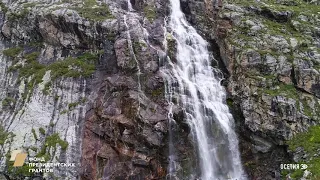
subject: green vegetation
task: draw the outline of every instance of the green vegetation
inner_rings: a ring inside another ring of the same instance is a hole
[[[28,64],[20,69],[20,76],[23,77],[29,77],[33,75],[34,75],[35,80],[36,79],[38,83],[42,82],[42,78],[45,72],[50,70],[51,74],[52,80],[54,80],[60,77],[78,77],[82,76],[87,77],[91,75],[95,70],[95,66],[94,63],[97,59],[97,56],[94,54],[86,53],[83,55],[79,57],[75,58],[70,57],[65,59],[65,60],[58,61],[47,66],[42,65],[37,62],[36,59],[38,53],[33,53],[24,57],[27,59]]]
[[[320,114],[320,103],[318,100],[315,105],[315,114],[318,115]],[[318,118],[320,118],[319,116]]]
[[[36,132],[34,128],[33,127],[31,131],[35,140],[39,140],[38,139]]]
[[[296,170],[290,174],[290,177],[296,179],[300,179],[303,175],[304,171],[300,169],[298,169]],[[289,171],[286,172],[289,173]]]
[[[296,100],[296,104],[297,110],[301,112],[305,115],[309,117],[311,117],[314,115],[313,108],[311,108],[310,103],[313,101],[312,98],[303,96],[304,95],[298,92],[300,91],[296,89],[294,85],[280,84],[280,85],[276,87],[271,89],[267,89],[261,88],[259,89],[260,93],[265,93],[271,96],[277,96],[279,95]],[[317,110],[317,101],[314,109]],[[301,101],[301,105],[300,103]]]
[[[52,135],[47,137],[45,141],[45,146],[50,147],[56,147],[57,144],[59,144],[62,150],[66,150],[68,146],[68,142],[61,139],[60,138],[59,134],[57,133],[53,134]]]
[[[76,103],[71,103],[68,105],[68,109],[71,110],[73,109],[81,103],[78,102],[74,102]]]
[[[39,132],[43,135],[45,135],[46,132],[45,132],[44,128],[40,127],[39,130]]]
[[[28,171],[30,170],[28,169],[32,169],[32,167],[29,167],[27,163],[24,163],[24,165],[20,167],[13,167],[14,161],[9,161],[11,155],[12,154],[8,153],[4,156],[6,156],[6,164],[7,170],[5,171],[16,179],[25,179],[25,177],[29,177],[33,175],[33,173]]]
[[[74,78],[82,76],[84,77],[88,77],[92,75],[94,73],[95,69],[95,63],[98,59],[98,58],[97,54],[86,53],[81,56],[74,58],[70,57],[65,59],[66,60],[56,62],[46,67],[46,70],[51,70],[51,74],[52,80],[54,80],[60,77],[74,77]]]
[[[33,41],[28,44],[29,47],[36,48],[44,48],[44,45],[42,40],[38,40],[40,41]]]
[[[310,41],[312,41],[312,37],[308,35],[302,33],[298,30],[293,27],[292,22],[288,21],[290,22],[280,23],[269,19],[265,19],[264,18],[263,23],[266,27],[266,30],[262,31],[262,33],[264,33],[269,34],[274,36],[278,35],[279,36],[280,35],[286,39],[289,43],[290,38],[295,38],[298,42],[299,46],[297,47],[301,50],[305,50],[306,46],[308,45],[303,42]]]
[[[21,177],[29,177],[33,175],[33,173],[28,171],[30,170],[28,169],[32,169],[32,167],[29,167],[27,163],[26,162],[23,166],[19,167],[13,167],[14,161],[8,161],[8,159],[6,165],[8,169],[7,168],[7,172],[16,178]],[[8,158],[10,158],[9,156]]]
[[[27,60],[28,63],[34,62],[32,61],[36,61],[37,57],[41,54],[38,52],[35,52],[28,54],[23,57]]]
[[[305,151],[310,153],[312,155],[313,155],[312,153],[316,153],[319,148],[320,150],[320,126],[313,126],[309,128],[307,132],[297,134],[292,140],[286,142],[289,146],[289,149],[293,151],[297,148],[299,147],[303,147]]]
[[[32,8],[36,6],[38,4],[34,2],[29,2],[31,3],[24,3],[23,6],[25,8]]]
[[[151,93],[152,97],[157,97],[161,96],[164,92],[164,89],[162,88],[157,88],[159,89],[152,90]]]
[[[155,20],[156,16],[156,10],[154,6],[148,5],[145,7],[144,8],[144,13],[146,18],[151,22]]]
[[[167,49],[168,47],[168,56],[172,59],[174,59],[176,54],[177,44],[175,39],[172,34],[168,33],[166,33],[167,47],[168,45]]]
[[[54,127],[55,124],[52,122],[50,122],[49,126],[52,127]]]
[[[310,102],[306,99],[304,99],[301,101],[303,106],[303,111],[306,116],[312,117],[313,112],[311,107],[310,106],[308,102]]]
[[[44,144],[40,151],[36,156],[37,157],[44,157],[46,161],[50,160],[53,155],[50,154],[50,149],[53,148],[53,152],[55,152],[57,147],[57,143],[61,148],[61,150],[65,151],[68,147],[68,142],[61,139],[58,133],[56,133],[46,137]]]
[[[7,132],[4,127],[0,125],[0,145],[3,146],[8,138],[8,136],[11,134]]]
[[[15,21],[20,19],[24,19],[30,12],[29,11],[27,8],[23,8],[25,9],[22,9],[22,11],[18,13],[13,13],[13,12],[9,14],[8,15],[8,20],[11,21]]]
[[[6,6],[3,2],[0,2],[0,7],[2,12],[3,11],[5,14],[8,10],[8,8]]]
[[[102,21],[108,19],[113,19],[114,17],[111,13],[108,6],[105,4],[98,6],[97,2],[94,0],[85,0],[84,5],[83,7],[78,7],[74,9],[83,17],[90,20],[97,21]]]
[[[138,41],[133,41],[132,46],[133,44],[133,49],[136,54],[140,52],[141,52],[142,48],[146,48],[147,46],[148,45],[144,42]]]
[[[12,47],[14,48],[9,48],[5,50],[3,50],[3,54],[6,56],[15,58],[13,57],[16,57],[23,49],[20,47]]]
[[[61,115],[64,114],[68,113],[68,110],[64,110],[60,112]]]
[[[14,98],[10,97],[6,97],[2,102],[2,106],[5,107],[11,106],[12,105],[16,103],[14,102],[16,102]]]
[[[295,87],[293,86],[295,85],[280,84],[279,86],[273,89],[263,89],[265,90],[263,91],[271,96],[275,96],[282,95],[288,98],[291,98],[296,100],[299,99],[299,95]]]
[[[75,109],[75,107],[86,102],[88,100],[85,98],[81,98],[79,101],[68,104],[68,110],[64,110],[61,112],[60,113],[60,114],[64,114],[68,112],[69,111],[71,111]]]
[[[51,82],[49,82],[45,84],[44,89],[43,89],[43,94],[48,95],[49,94],[49,90],[52,85],[52,83]],[[56,97],[55,97],[56,98]],[[56,100],[56,99],[55,99]]]
[[[90,7],[97,6],[98,5],[96,1],[97,0],[84,0],[84,4],[85,6]]]
[[[31,150],[35,152],[37,152],[38,149],[36,149],[38,148],[33,146],[29,148],[31,149]]]
[[[315,120],[319,118],[318,99],[291,84],[284,84],[281,75],[277,72],[271,72],[265,69],[271,66],[263,60],[268,53],[278,60],[275,64],[279,64],[279,55],[286,56],[286,64],[291,64],[295,71],[294,76],[299,76],[295,66],[301,62],[294,61],[299,59],[313,61],[306,54],[313,51],[317,51],[314,43],[317,32],[316,29],[320,25],[318,20],[320,6],[305,0],[262,0],[258,1],[252,0],[245,1],[241,0],[227,0],[227,3],[236,4],[242,7],[245,13],[239,11],[241,21],[238,26],[233,26],[232,32],[228,34],[228,38],[229,44],[238,47],[239,51],[236,55],[239,65],[232,70],[237,71],[238,66],[241,71],[235,73],[235,75],[240,72],[248,71],[246,75],[253,79],[253,89],[258,86],[258,98],[261,98],[262,94],[267,94],[271,96],[276,96],[280,95],[285,97],[294,99],[296,103],[294,111],[299,111],[311,119]],[[317,180],[320,179],[320,125],[309,128],[308,132],[298,134],[291,140],[287,142],[290,150],[295,151],[297,147],[303,147],[308,155],[305,162],[302,161],[298,163],[309,165],[307,170],[312,172],[311,179]],[[244,59],[248,60],[251,54],[246,51],[253,49],[261,55],[262,64],[253,64],[254,68],[250,69],[251,67],[246,64],[242,64]],[[294,179],[300,179],[304,172],[301,170],[287,172],[283,171],[283,175],[290,173],[290,176]],[[234,13],[235,10],[225,8],[224,12]],[[320,69],[319,64],[315,63],[314,68]],[[286,112],[287,104],[282,107]],[[299,77],[293,77],[292,82],[295,79]],[[260,84],[261,78],[264,82]]]
[[[302,164],[307,164],[308,166],[307,170],[311,172],[312,174],[311,179],[316,180],[320,178],[320,157],[318,156],[313,156],[315,155],[319,152],[320,148],[320,126],[311,126],[308,131],[303,133],[297,134],[292,140],[288,141],[287,142],[288,145],[290,150],[295,151],[297,147],[302,147],[307,154],[311,157],[309,162],[299,162]],[[303,173],[301,170],[300,171],[296,171],[292,172],[292,177],[302,177]]]
[[[227,101],[227,105],[230,107],[233,107],[234,102],[233,101],[231,98],[227,98],[226,103]]]
[[[46,66],[41,64],[37,60],[38,55],[39,57],[40,52],[32,52],[34,53],[27,54],[22,57],[26,60],[26,64],[24,66],[18,65],[14,65],[9,68],[10,71],[19,70],[19,81],[24,80],[26,81],[31,76],[31,81],[26,82],[26,87],[25,92],[23,95],[24,99],[26,99],[29,93],[32,93],[35,86],[36,85],[42,82],[42,79],[47,70],[51,72],[51,80],[53,81],[61,77],[71,77],[75,78],[82,77],[89,77],[94,73],[95,69],[95,63],[98,59],[98,53],[93,54],[91,53],[85,53],[78,57],[69,57],[63,60],[55,62]],[[49,89],[52,84],[50,83],[46,83],[43,92],[44,94],[48,94]]]
[[[56,101],[58,101],[60,97],[61,96],[56,95],[54,99]]]
[[[291,1],[262,0],[260,1],[250,0],[246,1],[238,0],[228,0],[229,3],[236,4],[245,8],[250,7],[256,7],[260,12],[253,10],[242,17],[242,22],[240,26],[234,26],[233,31],[234,36],[228,39],[232,45],[241,47],[243,49],[252,48],[257,50],[257,42],[268,37],[268,35],[275,36],[280,36],[286,40],[290,45],[290,39],[293,38],[297,40],[297,47],[291,48],[291,52],[283,53],[278,49],[271,45],[264,47],[272,52],[279,53],[286,56],[289,61],[292,62],[294,58],[294,54],[299,52],[303,53],[311,50],[309,46],[312,45],[313,40],[312,36],[317,32],[316,28],[320,23],[316,21],[320,6],[303,0]],[[254,22],[260,22],[263,24],[263,28],[257,32],[252,33],[251,29],[251,25],[245,25],[247,20]],[[289,12],[286,18],[278,14],[284,14],[278,12]],[[263,50],[260,46],[259,50]],[[306,18],[301,18],[302,16]]]
[[[287,1],[267,0],[256,1],[254,0],[249,0],[245,1],[241,0],[228,0],[228,2],[230,2],[246,7],[254,5],[263,9],[269,9],[273,11],[289,11],[294,12],[297,14],[296,15],[301,13],[302,14],[308,15],[313,14],[317,14],[319,10],[319,5],[312,4],[305,0],[301,0]]]
[[[16,71],[22,67],[22,65],[18,64],[20,65],[15,65],[11,66],[8,68],[8,72],[12,72]]]

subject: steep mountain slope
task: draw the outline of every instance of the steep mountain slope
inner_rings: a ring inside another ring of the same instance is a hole
[[[0,16],[1,39],[0,44],[0,142],[1,173],[12,179],[21,179],[26,176],[34,177],[43,175],[29,173],[28,167],[12,168],[12,162],[7,161],[12,150],[23,149],[31,156],[44,157],[47,162],[76,162],[76,167],[67,169],[57,167],[53,173],[44,174],[50,179],[76,178],[89,179],[165,179],[169,162],[168,137],[168,104],[165,98],[164,80],[158,68],[163,66],[166,47],[168,56],[174,57],[176,52],[176,43],[167,30],[167,17],[169,13],[169,0],[106,0],[102,1],[88,0],[40,0],[2,0]],[[320,38],[319,5],[318,1],[265,0],[255,1],[227,0],[181,0],[182,9],[189,21],[210,44],[209,50],[217,61],[212,61],[212,66],[220,68],[226,78],[222,83],[226,86],[228,97],[227,101],[235,119],[240,140],[242,160],[250,179],[280,179],[291,173],[291,177],[319,178],[319,129],[317,125],[320,117]],[[179,175],[182,180],[189,173],[197,160],[193,158],[194,148],[189,136],[190,130],[185,121],[180,107],[175,107],[173,116],[177,123],[176,131],[178,140],[176,144],[179,156]],[[305,162],[310,166],[306,171],[280,171],[280,163]]]
[[[47,162],[69,162],[76,163],[76,167],[67,169],[56,168],[53,174],[45,175],[54,178],[75,178],[81,176],[88,179],[104,176],[103,172],[116,172],[109,174],[112,178],[127,176],[134,177],[139,176],[144,177],[163,176],[163,167],[157,164],[167,157],[160,155],[166,151],[160,150],[164,145],[164,135],[167,130],[166,119],[165,101],[163,97],[163,82],[158,72],[158,63],[159,59],[158,50],[162,50],[163,34],[163,18],[156,18],[156,13],[165,7],[161,2],[136,3],[134,8],[142,11],[128,14],[127,2],[111,1],[106,3],[88,0],[80,1],[46,2],[26,1],[2,2],[1,24],[3,37],[1,43],[2,52],[1,61],[1,139],[2,171],[13,178],[21,178],[26,175],[31,175],[27,166],[17,169],[12,168],[12,164],[3,158],[10,156],[11,150],[22,149],[28,152],[29,156],[44,157]]]
[[[319,40],[319,1],[313,1],[249,1],[239,1],[227,0],[219,2],[212,6],[206,1],[208,9],[204,12],[198,2],[186,1],[185,6],[185,13],[189,15],[190,21],[202,31],[214,49],[220,52],[215,55],[221,61],[217,63],[224,71],[227,78],[225,83],[230,94],[228,102],[238,123],[243,138],[243,160],[248,172],[253,178],[262,179],[277,179],[284,178],[289,172],[280,170],[280,164],[293,162],[306,163],[310,166],[305,172],[301,170],[291,172],[295,178],[302,177],[303,173],[310,178],[319,179],[317,152],[319,148],[317,138],[318,126],[313,127],[309,132],[294,136],[300,133],[308,131],[310,126],[319,124],[320,111],[319,90],[319,65],[320,61]],[[249,139],[249,144],[244,143]],[[310,175],[309,171],[314,174]]]

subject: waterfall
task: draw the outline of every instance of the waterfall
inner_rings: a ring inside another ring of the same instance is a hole
[[[127,0],[128,11],[130,12],[133,11],[133,8],[131,3],[130,0]]]
[[[183,108],[186,120],[191,130],[191,134],[196,148],[199,165],[200,174],[198,178],[202,180],[215,180],[234,179],[241,180],[246,179],[241,163],[238,147],[238,142],[236,134],[233,128],[234,124],[232,116],[229,112],[228,106],[225,103],[226,95],[224,87],[221,84],[220,71],[211,67],[211,59],[207,47],[207,43],[186,20],[185,16],[181,10],[179,0],[170,0],[171,4],[171,15],[168,25],[172,31],[170,36],[176,41],[176,55],[173,60],[168,57],[162,70],[166,81],[166,97],[170,104],[169,121],[169,129],[175,124],[172,115],[172,107],[175,101]],[[173,143],[169,147],[170,154],[169,173],[174,173],[175,169],[175,157]],[[169,141],[175,141],[170,134]],[[194,174],[192,177],[198,176]]]
[[[130,56],[134,61],[136,63],[137,73],[136,72],[137,77],[138,93],[138,98],[139,106],[138,104],[137,114],[139,114],[140,110],[141,97],[144,96],[145,96],[142,90],[141,85],[141,71],[140,64],[135,54],[133,47],[132,39],[130,33],[130,29],[127,22],[127,14],[123,15],[123,20],[126,30],[127,38],[128,48],[130,55]],[[127,1],[128,5],[128,13],[133,10],[130,2],[129,0]]]

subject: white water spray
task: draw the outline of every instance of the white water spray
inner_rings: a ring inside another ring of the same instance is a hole
[[[133,11],[133,8],[131,3],[130,0],[127,0],[128,11],[130,12]]]
[[[241,180],[246,179],[242,167],[238,147],[238,142],[236,134],[233,129],[234,124],[233,119],[225,102],[226,95],[224,87],[220,85],[221,79],[217,76],[220,72],[212,67],[209,53],[207,47],[207,43],[186,20],[180,8],[180,0],[170,0],[171,4],[171,14],[168,26],[172,29],[172,35],[175,40],[177,45],[176,62],[173,62],[168,58],[165,69],[163,71],[167,84],[166,91],[167,98],[171,104],[175,98],[184,109],[185,116],[186,120],[190,127],[197,149],[201,174],[199,178],[202,180],[215,180],[234,179]],[[174,173],[175,167],[169,167],[169,173]],[[170,166],[175,165],[174,161],[170,161]],[[172,118],[171,110],[168,118]],[[175,156],[170,153],[170,157]]]

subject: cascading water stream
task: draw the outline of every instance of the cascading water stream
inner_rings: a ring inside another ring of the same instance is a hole
[[[241,180],[246,179],[242,167],[238,147],[238,142],[236,134],[233,128],[234,124],[233,119],[225,102],[226,95],[224,87],[220,85],[219,71],[211,67],[211,59],[207,47],[207,43],[186,20],[180,8],[180,0],[170,0],[171,4],[171,15],[168,25],[172,31],[172,36],[176,43],[176,62],[171,61],[169,57],[162,71],[165,77],[166,83],[166,95],[167,99],[171,105],[169,116],[170,121],[174,121],[172,117],[172,109],[173,99],[175,99],[183,109],[187,123],[189,124],[199,160],[200,180],[215,180],[234,179]],[[175,169],[174,151],[172,146],[169,145],[170,156],[169,173],[174,173]],[[174,141],[170,137],[169,140]]]
[[[126,13],[123,17],[124,23],[126,30],[127,34],[127,38],[128,48],[130,53],[131,59],[132,57],[136,64],[137,71],[136,76],[137,74],[138,88],[138,98],[139,106],[138,104],[137,114],[139,113],[140,109],[140,107],[141,97],[145,95],[144,94],[141,88],[141,82],[140,80],[141,76],[142,72],[141,74],[140,64],[136,56],[133,48],[132,39],[130,33],[130,29],[127,22],[127,16]],[[130,12],[133,11],[132,5],[130,1],[131,0],[127,0],[128,10],[127,14],[128,13],[130,16]]]
[[[130,0],[127,0],[128,11],[130,12],[133,11],[133,8],[131,3]]]

